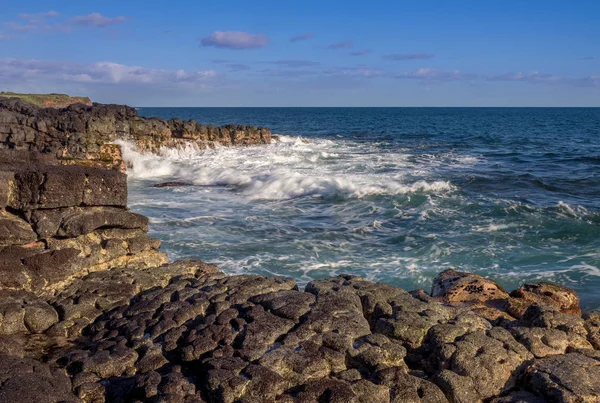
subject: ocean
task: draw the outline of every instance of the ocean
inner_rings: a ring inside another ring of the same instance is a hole
[[[209,124],[248,124],[269,127],[282,141],[261,147],[169,150],[159,157],[140,154],[126,145],[125,157],[134,164],[129,171],[129,203],[132,210],[150,217],[150,235],[161,239],[170,259],[190,257],[214,263],[229,274],[290,275],[302,286],[313,279],[347,273],[409,289],[430,289],[433,278],[447,267],[491,277],[509,291],[526,282],[551,281],[574,288],[579,293],[584,310],[600,309],[600,108],[139,108],[140,116],[190,119]],[[150,185],[173,180],[194,183],[191,187],[155,188]]]

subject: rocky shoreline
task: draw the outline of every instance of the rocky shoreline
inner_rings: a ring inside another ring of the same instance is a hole
[[[130,107],[111,105],[72,105],[62,110],[40,108],[15,99],[0,99],[0,402],[498,402],[600,402],[600,313],[581,313],[576,292],[550,283],[527,284],[509,294],[492,280],[448,269],[436,277],[431,291],[410,291],[346,275],[311,282],[302,291],[289,277],[227,276],[215,266],[191,259],[169,263],[157,240],[147,237],[147,218],[128,211],[125,168],[116,139],[132,140],[141,150],[160,152],[160,147],[267,144],[271,141],[270,130],[245,126],[208,127],[192,121],[143,119]]]

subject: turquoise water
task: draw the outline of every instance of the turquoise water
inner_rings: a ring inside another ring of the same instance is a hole
[[[350,273],[412,289],[429,288],[436,273],[449,267],[490,276],[510,290],[524,282],[551,281],[576,288],[586,310],[600,307],[600,109],[533,108],[139,108],[142,116],[176,117],[214,124],[238,123],[268,126],[283,138],[280,143],[259,147],[199,151],[193,149],[170,151],[159,157],[144,156],[128,149],[126,155],[134,164],[130,172],[130,204],[133,210],[151,217],[150,234],[161,239],[171,258],[192,257],[215,263],[228,273],[280,274],[293,277],[302,285],[314,278]],[[169,180],[182,180],[196,184],[192,187],[155,189],[150,185]]]

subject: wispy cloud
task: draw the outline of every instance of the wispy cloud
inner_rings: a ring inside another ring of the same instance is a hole
[[[205,82],[216,77],[217,73],[213,70],[203,71],[194,71],[153,69],[136,66],[131,66],[110,62],[100,62],[88,64],[27,59],[0,59],[0,82],[4,80],[22,80],[27,81],[32,80],[36,82],[46,80],[63,81],[81,83],[110,84],[162,85],[171,85],[179,83],[186,83]]]
[[[15,32],[23,33],[24,32],[28,32],[36,30],[38,26],[31,24],[24,24],[13,22],[9,22],[5,24],[5,28],[8,30]]]
[[[309,39],[313,38],[314,34],[312,32],[308,32],[310,33],[307,33],[295,36],[291,38],[290,37],[290,42],[304,41]]]
[[[395,78],[406,79],[416,79],[426,81],[445,81],[464,80],[466,79],[471,80],[479,77],[475,74],[464,73],[458,70],[450,71],[442,71],[432,68],[422,68],[415,71],[395,75]]]
[[[82,16],[76,16],[70,19],[69,22],[70,24],[88,27],[104,28],[112,25],[119,24],[123,23],[131,19],[130,17],[120,16],[110,18],[102,15],[102,14],[96,12],[88,15]]]
[[[397,53],[395,54],[388,54],[383,56],[384,59],[396,61],[404,61],[415,60],[430,59],[435,57],[435,54],[429,53]]]
[[[278,65],[283,67],[294,68],[313,67],[318,66],[321,64],[320,63],[312,61],[300,60],[280,60],[276,61],[265,62],[263,63]]]
[[[8,34],[1,32],[0,33],[0,42],[1,40],[5,40],[14,39],[18,37],[19,36],[12,34]]]
[[[261,48],[269,44],[269,40],[264,34],[253,34],[245,32],[235,31],[217,31],[209,36],[200,39],[201,46],[206,47],[229,48],[227,49],[241,50],[246,49]]]
[[[234,63],[225,65],[227,66],[229,70],[227,71],[233,72],[246,71],[251,70],[251,68],[248,64]]]
[[[535,82],[555,82],[563,80],[563,78],[559,76],[548,74],[543,74],[538,72],[534,72],[528,73],[519,72],[517,73],[508,73],[496,75],[487,76],[486,79],[490,81],[512,81]]]
[[[19,17],[28,20],[34,20],[51,17],[56,17],[60,15],[58,12],[51,10],[50,11],[37,13],[23,13],[19,14]]]
[[[352,47],[354,43],[353,41],[349,40],[350,41],[345,41],[333,43],[327,46],[328,49],[339,49]]]
[[[595,60],[595,57],[593,56],[585,56],[587,57],[583,57],[582,60],[591,61],[591,60]]]
[[[20,14],[19,17],[22,21],[17,22],[13,21],[4,24],[6,30],[22,35],[28,33],[38,34],[52,32],[58,32],[71,33],[74,27],[105,28],[114,25],[123,23],[131,19],[130,17],[119,16],[111,18],[104,16],[98,12],[87,15],[76,16],[59,22],[50,22],[49,20],[59,16],[60,14],[54,11],[24,14]]]
[[[370,53],[370,50],[366,49],[362,50],[361,50],[353,52],[349,55],[356,56],[362,56],[366,55]]]

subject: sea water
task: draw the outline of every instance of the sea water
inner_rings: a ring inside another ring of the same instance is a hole
[[[125,143],[125,157],[134,165],[129,171],[129,203],[132,210],[150,217],[150,234],[163,241],[163,247],[171,259],[190,257],[214,263],[227,273],[292,276],[301,286],[313,279],[348,273],[410,289],[429,289],[436,274],[448,267],[492,277],[510,291],[525,282],[551,281],[574,288],[580,295],[584,309],[600,309],[600,108],[165,108],[139,108],[140,115],[168,118],[194,119],[201,123],[221,125],[229,123],[263,125],[282,137],[280,142],[260,147],[164,150],[161,156],[141,154]],[[155,188],[151,185],[172,180],[192,183],[189,187]]]

